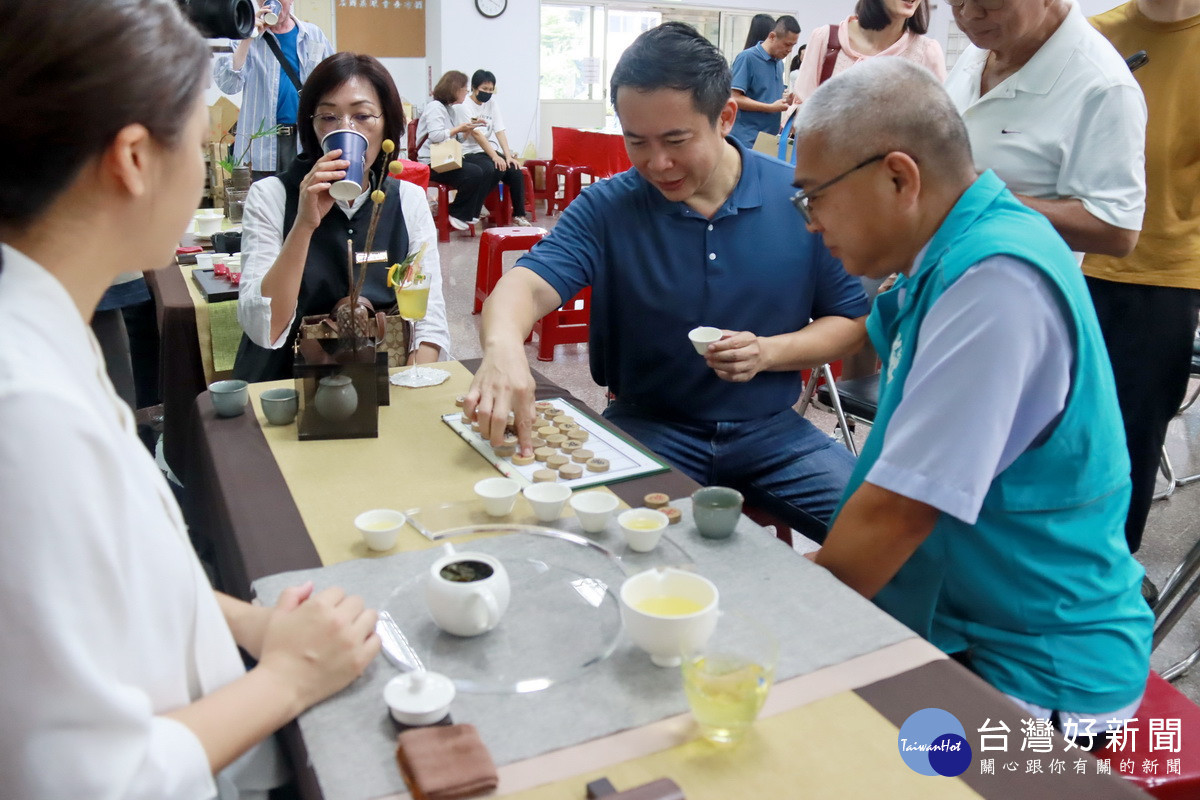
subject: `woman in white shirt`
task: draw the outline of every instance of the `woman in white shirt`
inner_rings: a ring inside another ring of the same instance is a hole
[[[384,138],[400,143],[406,128],[401,102],[392,77],[375,57],[341,51],[319,63],[304,84],[299,107],[301,153],[286,170],[253,184],[247,196],[243,219],[243,267],[237,315],[245,333],[235,363],[233,376],[254,382],[292,377],[293,347],[303,316],[330,313],[338,301],[349,295],[346,241],[353,240],[356,253],[364,253],[372,210],[369,186],[351,203],[335,201],[328,188],[343,177],[348,163],[338,150],[322,155],[321,140],[331,131],[349,128],[367,137],[367,169],[377,175],[391,156],[382,151]],[[394,290],[386,285],[387,268],[424,248],[422,266],[431,286],[426,317],[416,322],[410,346],[410,363],[437,362],[450,348],[435,228],[424,190],[411,183],[390,178],[384,182],[385,199],[368,257],[362,295],[380,312],[396,306]]]
[[[461,105],[469,119],[480,124],[471,133],[464,145],[464,163],[469,161],[491,176],[491,187],[502,182],[509,193],[512,206],[512,225],[530,227],[526,212],[524,177],[515,152],[508,143],[505,124],[495,97],[496,77],[490,70],[476,70],[471,79],[471,92]]]
[[[463,72],[452,70],[443,75],[433,89],[431,101],[425,105],[418,122],[417,132],[419,161],[428,165],[431,161],[430,146],[453,138],[465,145],[473,130],[484,123],[468,119],[462,104],[468,95],[467,76]],[[470,224],[477,223],[486,197],[495,184],[493,175],[464,159],[462,167],[442,172],[431,171],[430,179],[457,191],[449,210],[450,226],[464,232]]]
[[[338,589],[314,593],[311,584],[287,590],[273,608],[255,607],[212,590],[188,540],[181,513],[161,474],[137,438],[132,414],[115,394],[86,323],[104,290],[122,271],[155,269],[168,262],[203,190],[208,116],[203,100],[210,51],[172,0],[8,0],[0,27],[0,107],[25,109],[5,123],[0,142],[23,161],[0,185],[0,315],[4,328],[0,360],[0,642],[0,795],[17,798],[228,798],[262,796],[284,777],[275,748],[259,744],[305,708],[339,691],[357,677],[379,650],[374,613]],[[259,660],[247,673],[237,647]]]

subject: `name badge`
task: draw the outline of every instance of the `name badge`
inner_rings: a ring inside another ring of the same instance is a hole
[[[386,263],[388,259],[387,251],[374,251],[369,253],[363,252],[356,252],[355,256],[357,264],[382,262]]]

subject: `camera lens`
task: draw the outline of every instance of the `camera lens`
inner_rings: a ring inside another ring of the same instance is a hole
[[[251,35],[254,25],[255,6],[253,0],[177,0],[185,13],[201,33],[208,38],[244,39]]]

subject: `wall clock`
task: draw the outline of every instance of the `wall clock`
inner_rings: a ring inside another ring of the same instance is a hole
[[[475,0],[475,5],[480,14],[488,18],[498,18],[506,9],[508,4],[508,0]]]

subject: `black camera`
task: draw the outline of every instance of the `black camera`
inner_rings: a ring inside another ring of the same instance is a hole
[[[253,32],[256,7],[253,0],[177,0],[185,14],[206,38],[246,39]]]

